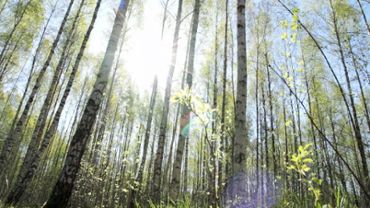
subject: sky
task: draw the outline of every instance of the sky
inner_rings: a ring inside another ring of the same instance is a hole
[[[121,63],[139,89],[140,90],[150,90],[155,76],[158,75],[160,89],[164,87],[165,82],[169,67],[171,57],[172,39],[173,30],[172,28],[166,31],[167,34],[161,40],[161,32],[163,13],[163,8],[159,0],[144,0],[144,6],[143,15],[140,22],[137,21],[133,15],[127,25],[129,29],[127,34],[123,52],[121,56]],[[96,25],[91,37],[88,52],[94,54],[104,53],[113,22],[114,14],[114,10],[113,9],[118,7],[119,0],[110,0],[103,3],[97,20]],[[179,60],[183,57],[182,53],[183,49],[179,48]]]

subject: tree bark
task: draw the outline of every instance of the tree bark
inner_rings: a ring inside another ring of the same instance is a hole
[[[64,16],[64,18],[61,24],[57,35],[50,50],[47,58],[35,82],[35,84],[29,97],[27,101],[23,111],[19,119],[14,126],[14,127],[9,133],[6,139],[0,154],[0,167],[4,167],[4,166],[8,161],[11,156],[11,154],[14,145],[20,142],[20,137],[24,128],[24,125],[28,115],[31,106],[39,89],[41,86],[42,82],[41,82],[48,67],[49,67],[51,60],[54,55],[56,49],[62,34],[74,1],[75,0],[71,0],[67,10]],[[2,171],[0,174],[1,176],[5,170],[0,170]]]
[[[5,2],[1,5],[0,12],[0,16],[1,14],[4,10],[5,9],[7,4],[9,0],[5,0]]]
[[[317,40],[313,35],[302,22],[298,19],[298,23],[309,36],[312,40],[317,48],[319,50],[325,61],[330,70],[330,71],[334,78],[344,102],[347,111],[349,115],[350,121],[355,133],[356,142],[358,145],[358,149],[360,149],[360,153],[362,157],[365,156],[364,148],[363,145],[363,141],[359,138],[360,133],[358,128],[355,123],[354,119],[352,115],[351,108],[348,102],[343,88],[340,83],[339,79],[335,72],[333,67],[332,66],[330,61]],[[345,165],[350,171],[353,175],[363,191],[365,192],[367,196],[369,196],[368,191],[365,187],[365,185],[357,177],[349,166],[345,162]],[[294,13],[280,0],[277,1],[292,15],[294,15]],[[362,159],[362,169],[366,171],[367,167],[365,167],[366,161]],[[367,186],[370,180],[366,180],[365,183]]]
[[[8,47],[11,42],[13,36],[16,30],[22,21],[22,20],[25,15],[28,8],[33,0],[28,0],[24,7],[24,8],[21,13],[19,18],[17,19],[10,32],[7,39],[6,40],[2,49],[0,53],[0,66],[3,63],[4,59],[5,53]],[[0,84],[2,80],[0,78]],[[21,2],[17,2],[20,4],[21,4]]]
[[[51,19],[56,9],[56,7],[57,3],[55,3],[47,20],[40,36],[40,40],[38,42],[37,47],[35,51],[35,53],[32,59],[32,63],[31,65],[29,74],[27,79],[26,86],[19,104],[17,108],[17,110],[12,122],[11,129],[13,129],[16,123],[19,116],[19,114],[23,106],[28,90],[30,86],[35,68],[35,65],[40,53],[42,45],[43,40],[44,41],[46,33],[46,31],[49,25]],[[5,110],[5,106],[3,110],[2,116]],[[22,69],[21,72],[23,71]]]
[[[267,74],[268,88],[269,105],[270,115],[270,124],[271,140],[272,151],[273,169],[274,175],[275,177],[278,175],[277,168],[278,165],[276,157],[276,152],[275,133],[276,133],[274,128],[274,115],[273,106],[272,89],[271,85],[272,83],[270,74],[270,70],[268,68],[269,61],[268,59],[268,55],[266,52],[265,57],[267,66],[266,67]]]
[[[44,131],[47,127],[47,118],[50,112],[53,100],[55,96],[57,86],[60,80],[61,75],[64,67],[63,67],[65,60],[67,57],[67,52],[70,45],[71,39],[79,18],[82,8],[84,4],[84,0],[82,0],[79,7],[76,15],[73,22],[66,41],[62,51],[62,53],[55,72],[52,79],[51,85],[49,89],[45,100],[42,106],[41,111],[39,115],[32,135],[30,144],[28,146],[25,157],[21,166],[14,188],[7,197],[6,204],[14,204],[18,203],[20,198],[28,184],[32,178],[32,176],[30,177],[28,173],[32,167],[33,159],[38,152],[41,143],[43,138]],[[29,178],[26,183],[25,178]]]
[[[359,1],[361,0],[357,0],[357,2],[359,6],[361,13],[365,23],[369,36],[370,34],[370,29],[366,15],[361,2]]]
[[[221,162],[219,162],[218,173],[218,188],[219,198],[218,205],[221,206],[222,195],[220,194],[223,192],[224,186],[223,172],[224,168],[223,169],[226,160],[226,156],[225,147],[228,148],[226,144],[226,139],[228,139],[226,136],[227,133],[225,128],[226,126],[225,118],[226,116],[226,110],[227,100],[226,96],[227,84],[227,75],[228,53],[228,26],[229,16],[228,12],[229,0],[225,0],[225,14],[224,47],[224,56],[223,71],[222,90],[222,94],[221,115],[221,135],[220,148],[219,146],[220,151],[223,156],[221,159]]]
[[[130,208],[134,208],[135,207],[135,203],[136,193],[140,192],[142,184],[143,174],[146,161],[146,158],[148,149],[149,141],[151,130],[152,123],[155,104],[156,100],[157,92],[158,81],[157,77],[155,77],[152,89],[151,99],[150,100],[148,116],[145,131],[143,153],[136,177],[135,181],[139,183],[138,191],[131,189],[131,199],[128,203],[128,207]]]
[[[363,83],[362,82],[358,70],[360,70],[357,60],[355,59],[355,55],[352,48],[351,40],[349,37],[348,41],[349,51],[353,64],[355,67],[354,71],[355,71],[357,81],[359,85],[360,89],[361,99],[363,104],[365,116],[368,128],[370,134],[370,112],[368,108],[366,97],[364,91]]]
[[[20,198],[24,193],[27,187],[30,183],[39,165],[42,154],[44,153],[55,134],[59,123],[60,117],[62,113],[73,84],[77,71],[89,39],[91,33],[95,23],[100,6],[102,0],[99,0],[95,8],[92,20],[86,33],[76,59],[70,76],[66,87],[63,94],[59,105],[53,120],[50,127],[46,133],[44,138],[41,144],[40,148],[35,149],[35,151],[27,164],[25,160],[24,170],[20,172],[19,177],[16,184],[13,189],[8,196],[6,202],[8,204],[17,204]],[[82,0],[79,10],[80,11],[84,2]]]
[[[106,52],[95,83],[93,89],[83,113],[81,120],[79,123],[68,150],[66,160],[64,166],[57,182],[53,189],[52,193],[45,206],[47,208],[51,208],[66,207],[72,192],[77,173],[80,168],[80,163],[82,156],[85,151],[87,142],[91,131],[92,126],[96,118],[97,112],[103,99],[105,90],[107,85],[108,77],[110,73],[117,48],[120,34],[121,34],[124,23],[127,6],[131,0],[121,0],[121,2],[115,18],[113,29],[111,33]]]
[[[184,150],[185,144],[185,140],[189,140],[190,126],[190,115],[191,111],[188,106],[181,106],[180,127],[180,134],[177,148],[175,158],[173,165],[173,172],[171,182],[171,187],[170,198],[174,201],[179,200],[180,184],[180,176]],[[189,52],[188,66],[186,74],[186,80],[187,88],[190,89],[192,88],[193,79],[194,71],[194,66],[195,50],[196,40],[199,22],[199,16],[201,3],[200,0],[195,0],[194,5],[193,21],[191,28],[191,36]]]
[[[172,54],[171,63],[167,79],[165,94],[161,120],[160,125],[159,136],[157,144],[157,149],[154,164],[153,184],[152,191],[153,200],[155,203],[159,203],[161,199],[161,187],[162,169],[162,165],[164,149],[166,136],[167,124],[168,117],[169,111],[169,104],[171,93],[172,84],[172,80],[176,64],[177,58],[178,42],[180,29],[182,12],[183,0],[178,0],[178,9],[177,13],[175,30],[172,48]]]
[[[366,191],[368,192],[370,189],[370,184],[369,173],[364,144],[363,139],[361,133],[360,127],[357,114],[357,110],[355,106],[354,98],[351,83],[347,66],[340,36],[339,31],[336,14],[332,2],[332,0],[329,0],[332,11],[332,15],[335,35],[337,43],[339,50],[340,59],[343,67],[344,72],[349,95],[350,102],[350,106],[352,111],[352,114],[350,111],[350,116],[352,119],[353,128],[358,149],[360,154],[361,160],[362,172],[362,176],[368,188]]]
[[[233,177],[230,182],[233,183],[232,192],[233,202],[239,204],[243,203],[247,199],[246,180],[246,158],[248,142],[247,131],[246,127],[247,87],[247,83],[246,48],[246,37],[245,14],[245,0],[237,0],[237,55],[238,60],[237,67],[238,65],[237,82],[236,109],[235,116],[235,135],[233,161]],[[238,196],[239,200],[240,201],[236,201]]]

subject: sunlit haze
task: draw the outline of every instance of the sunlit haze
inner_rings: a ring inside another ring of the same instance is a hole
[[[370,24],[370,0],[88,0],[0,0],[0,208],[36,207],[51,208],[84,207],[104,208],[111,207],[139,208],[143,207],[160,208],[164,207],[199,208],[208,207],[227,208],[339,207],[362,208],[370,205],[370,142]]]
[[[144,4],[144,10],[142,18],[139,22],[133,16],[129,20],[129,24],[126,36],[123,50],[120,61],[131,78],[140,91],[148,90],[151,88],[155,74],[158,76],[160,89],[164,88],[165,83],[171,59],[173,29],[166,24],[165,31],[163,38],[161,36],[163,13],[163,7],[159,1],[147,0]],[[113,23],[113,12],[116,5],[111,2],[105,2],[106,5],[99,14],[102,18],[98,19],[90,43],[89,53],[95,54],[104,53],[106,46],[109,32]],[[180,37],[180,41],[178,53],[178,66],[182,65],[185,53],[185,50]],[[168,22],[174,23],[174,20],[170,16]],[[175,77],[174,82],[177,81]]]

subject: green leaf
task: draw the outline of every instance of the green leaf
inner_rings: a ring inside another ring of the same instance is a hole
[[[285,31],[281,36],[282,41],[283,40],[286,40],[288,37],[288,35]]]
[[[291,165],[286,168],[289,170],[295,170],[296,169],[294,165]]]
[[[313,160],[310,158],[305,158],[303,161],[303,163],[313,163]]]
[[[289,127],[290,126],[292,125],[292,120],[288,120],[285,122],[285,126]]]
[[[299,157],[297,155],[292,155],[291,161],[296,163],[297,161],[298,163]]]
[[[299,146],[298,149],[298,150],[300,153],[304,152],[304,150],[303,146]]]
[[[297,41],[297,34],[292,34],[291,37],[291,42],[294,43]]]
[[[285,29],[288,28],[288,24],[289,25],[287,20],[284,20],[280,21],[280,23],[281,27]]]
[[[310,167],[308,167],[308,166],[304,164],[301,168],[304,172],[306,172],[310,171]]]

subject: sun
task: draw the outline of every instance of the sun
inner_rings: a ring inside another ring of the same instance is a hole
[[[121,57],[123,61],[126,70],[140,90],[146,90],[150,89],[155,76],[158,76],[159,83],[165,83],[166,78],[168,71],[171,58],[171,45],[169,40],[160,38],[160,25],[158,25],[158,21],[148,22],[144,22],[143,27],[128,37],[128,41],[126,48]]]
[[[128,29],[126,34],[122,52],[120,58],[120,62],[128,75],[140,92],[150,91],[156,75],[158,78],[158,86],[160,90],[164,90],[172,56],[173,28],[166,26],[164,34],[161,38],[163,9],[157,1],[146,1],[146,7],[151,9],[144,9],[143,15],[140,22],[132,18],[128,22]],[[110,24],[106,24],[111,21],[110,17],[112,10],[104,10],[98,15],[102,18],[98,18],[95,29],[93,31],[89,45],[89,53],[96,54],[104,54],[108,42],[106,37],[110,30]],[[177,62],[175,70],[175,74],[173,82],[181,82],[175,76],[182,71],[184,62],[186,55],[186,43],[187,37],[180,37],[177,53]]]

